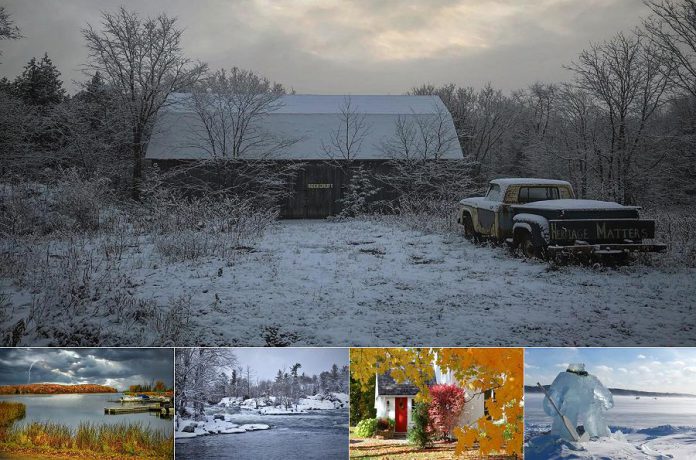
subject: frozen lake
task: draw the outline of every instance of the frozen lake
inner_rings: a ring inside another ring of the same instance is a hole
[[[176,440],[176,459],[225,459],[248,460],[261,458],[269,460],[290,460],[297,459],[315,460],[348,459],[348,425],[349,421],[348,410],[343,410],[325,410],[310,414],[279,416],[248,414],[234,414],[230,420],[237,424],[266,424],[271,426],[270,430],[257,431],[235,434],[223,434]]]
[[[120,405],[107,401],[119,399],[122,395],[121,393],[101,393],[97,394],[34,395],[0,395],[0,401],[10,401],[23,403],[26,407],[26,414],[25,418],[15,423],[22,424],[37,421],[37,422],[48,421],[64,424],[76,429],[80,422],[118,424],[130,422],[137,422],[169,434],[173,434],[173,420],[160,418],[155,414],[145,413],[110,415],[104,414],[104,408]]]
[[[614,408],[604,413],[612,431],[623,428],[629,428],[637,430],[667,425],[678,427],[696,427],[696,398],[662,397],[655,399],[651,397],[643,397],[636,399],[632,396],[614,396]],[[525,393],[525,432],[530,435],[549,430],[551,426],[552,418],[544,413],[542,405],[544,395],[537,393]]]

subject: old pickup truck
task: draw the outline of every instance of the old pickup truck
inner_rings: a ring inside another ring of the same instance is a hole
[[[648,252],[662,251],[667,247],[663,244],[643,242],[655,238],[655,221],[639,218],[639,207],[622,205],[612,202],[576,199],[570,182],[558,180],[523,178],[492,179],[485,196],[461,199],[457,218],[468,238],[476,240],[486,238],[508,243],[512,248],[520,249],[526,257],[540,257],[579,253],[602,255],[620,255],[635,251]]]

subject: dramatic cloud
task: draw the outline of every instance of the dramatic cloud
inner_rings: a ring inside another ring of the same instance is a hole
[[[37,348],[20,348],[16,349],[0,349],[0,385],[34,383],[51,383],[76,384],[85,383],[109,385],[122,390],[133,384],[148,383],[154,380],[162,380],[168,385],[172,385],[173,375],[173,353],[171,349],[132,349],[124,348],[102,349],[59,349]]]
[[[647,10],[638,0],[384,0],[303,0],[289,1],[255,0],[205,0],[196,2],[155,0],[147,2],[124,0],[123,4],[129,9],[152,15],[164,11],[178,18],[185,29],[184,44],[188,56],[210,63],[212,68],[236,66],[254,69],[303,93],[402,93],[412,86],[425,82],[442,83],[452,81],[458,84],[479,86],[488,81],[507,90],[523,87],[537,80],[556,81],[568,77],[562,66],[570,62],[591,41],[604,40],[620,30],[631,30]],[[27,38],[3,44],[2,74],[14,77],[31,57],[48,52],[62,71],[67,82],[84,79],[80,71],[87,57],[80,31],[87,22],[98,26],[100,12],[114,9],[116,4],[108,0],[30,1],[10,0],[6,6]]]

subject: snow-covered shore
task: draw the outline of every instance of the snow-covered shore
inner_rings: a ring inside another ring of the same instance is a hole
[[[331,393],[310,396],[298,399],[297,403],[286,407],[280,404],[279,398],[271,396],[262,398],[254,398],[246,399],[230,397],[225,397],[216,405],[206,407],[206,414],[201,421],[177,417],[175,437],[180,439],[219,434],[236,434],[252,431],[272,429],[269,424],[238,424],[233,422],[238,414],[247,414],[273,416],[303,414],[308,414],[317,411],[343,409],[348,409],[349,396],[344,393]]]
[[[300,398],[296,404],[283,405],[279,399],[273,396],[261,398],[251,398],[244,400],[240,398],[227,397],[222,399],[217,406],[223,408],[267,415],[283,415],[297,413],[307,413],[311,411],[347,408],[349,398],[347,394],[343,393],[331,393],[325,395],[321,394]]]
[[[204,420],[196,421],[185,419],[177,419],[177,429],[175,432],[175,438],[188,438],[200,436],[219,434],[229,434],[244,433],[249,431],[266,430],[270,429],[270,426],[265,424],[246,424],[240,425],[233,423],[228,417],[219,418],[219,416],[205,416]]]
[[[618,429],[612,432],[611,436],[581,443],[575,443],[560,439],[554,436],[547,434],[532,438],[525,446],[525,459],[539,460],[576,459],[623,459],[650,460],[685,459],[696,458],[696,428],[666,425],[657,427],[638,430],[627,428]]]

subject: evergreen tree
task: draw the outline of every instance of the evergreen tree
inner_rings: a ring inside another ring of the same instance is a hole
[[[375,387],[376,378],[373,378],[365,389],[360,382],[351,378],[350,381],[350,424],[354,426],[363,419],[372,419],[376,417],[376,408],[374,407]]]
[[[408,433],[408,441],[420,448],[427,448],[432,446],[432,442],[430,428],[429,407],[427,403],[418,402],[414,402],[414,408],[412,416],[413,420],[413,426]]]
[[[63,83],[60,79],[60,73],[46,53],[38,63],[36,58],[32,58],[25,67],[21,75],[17,77],[14,84],[18,96],[27,104],[37,106],[48,106],[57,104],[64,100],[65,96],[65,91],[63,88]]]
[[[351,169],[350,173],[349,182],[345,193],[342,198],[338,200],[342,207],[339,217],[352,217],[369,212],[369,202],[372,197],[378,193],[380,189],[373,183],[368,172],[361,165]]]

